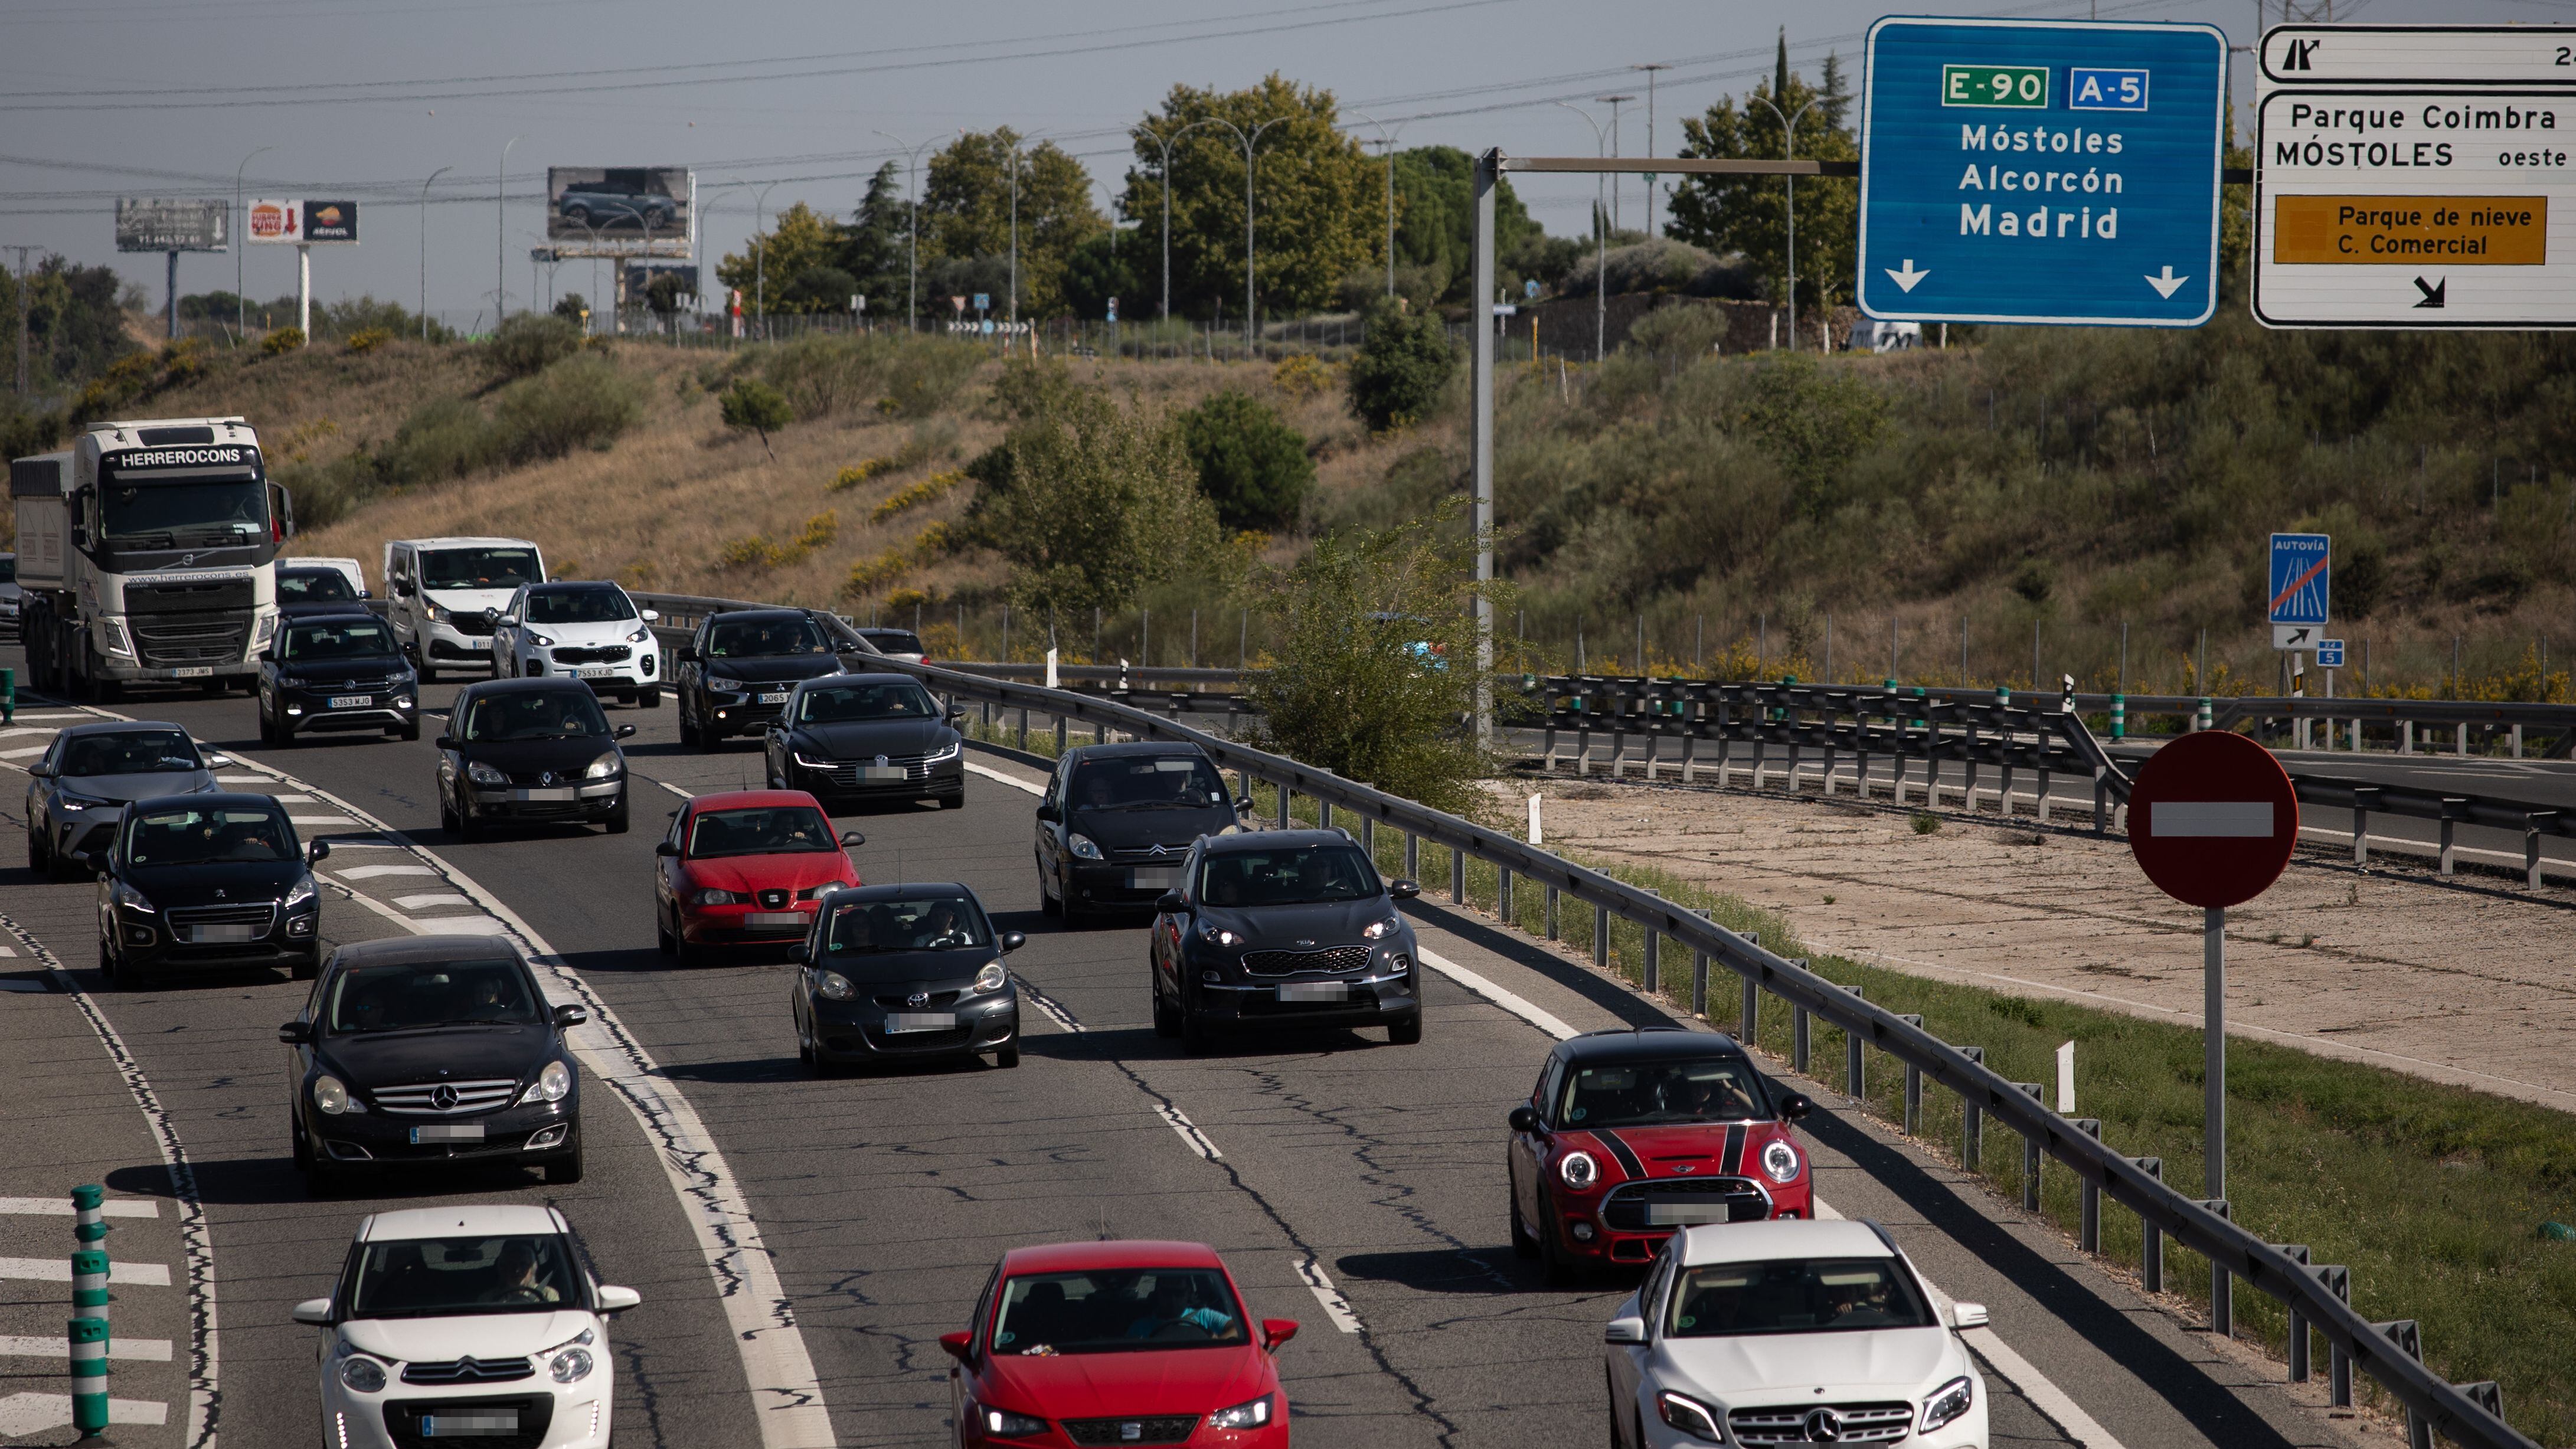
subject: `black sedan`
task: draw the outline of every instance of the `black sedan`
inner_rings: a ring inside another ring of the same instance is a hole
[[[366,591],[351,584],[350,576],[334,565],[297,565],[281,560],[277,568],[276,588],[280,613],[288,619],[313,615],[330,615],[365,610]]]
[[[779,717],[770,722],[764,737],[768,789],[802,789],[829,803],[868,800],[935,800],[943,809],[963,806],[962,736],[954,726],[962,712],[944,711],[927,690],[906,675],[875,673],[826,676],[797,685]]]
[[[990,1053],[1000,1068],[1019,1064],[1019,1006],[1016,984],[1002,957],[1025,942],[1021,932],[996,932],[974,893],[962,884],[865,886],[834,891],[819,905],[813,929],[796,954],[803,964],[791,1000],[801,1059],[819,1075],[838,1066]]]
[[[1238,832],[1238,812],[1252,808],[1250,799],[1230,800],[1219,772],[1197,747],[1151,741],[1078,746],[1061,757],[1036,810],[1036,851],[1042,909],[1061,912],[1070,927],[1090,914],[1120,908],[1147,909],[1181,881],[1181,862],[1198,836]]]
[[[757,734],[780,713],[796,686],[805,680],[841,672],[844,666],[831,632],[809,609],[734,610],[709,616],[689,643],[679,647],[674,677],[682,744],[711,749],[732,734]]]
[[[612,834],[628,830],[630,809],[626,761],[617,741],[634,735],[635,726],[610,727],[590,686],[577,679],[539,677],[490,680],[469,685],[454,699],[447,733],[438,738],[441,824],[454,835],[470,839],[493,822],[596,823]]]
[[[127,803],[140,798],[216,791],[212,768],[229,762],[222,756],[200,751],[183,728],[170,723],[110,721],[71,726],[59,732],[41,758],[27,768],[30,778],[25,798],[29,865],[39,872],[54,872],[86,850],[106,850]]]
[[[81,852],[81,861],[99,874],[98,918],[100,971],[120,989],[139,989],[153,975],[170,970],[286,966],[297,979],[312,979],[318,967],[319,894],[308,865],[329,855],[326,841],[300,849],[292,824],[277,801],[266,795],[206,793],[138,800],[128,807],[110,845]]]
[[[1182,1037],[1191,1053],[1204,1053],[1218,1028],[1302,1025],[1358,1027],[1383,1024],[1395,1044],[1417,1043],[1422,1030],[1418,956],[1413,931],[1394,903],[1420,895],[1417,883],[1383,880],[1368,856],[1339,831],[1271,831],[1200,839],[1191,851],[1180,886],[1160,899],[1150,948],[1152,1017],[1158,1035]]]
[[[270,746],[290,745],[304,732],[382,731],[387,736],[416,741],[420,735],[417,678],[385,622],[366,612],[292,615],[260,658],[256,687],[261,741]]]
[[[372,1167],[410,1165],[540,1165],[549,1184],[578,1183],[583,1173],[578,1069],[562,1033],[588,1019],[583,1005],[549,1006],[528,963],[511,943],[491,936],[392,937],[338,948],[301,1014],[278,1030],[290,1049],[292,1160],[318,1191],[341,1173]]]

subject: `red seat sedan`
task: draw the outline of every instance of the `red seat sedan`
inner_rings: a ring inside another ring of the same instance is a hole
[[[1225,1446],[1229,1449],[1285,1449],[1289,1442],[1287,1407],[1272,1356],[1299,1328],[1293,1319],[1261,1319],[1256,1333],[1230,1275],[1213,1249],[1203,1244],[1154,1241],[1097,1241],[1017,1249],[1005,1255],[975,1308],[974,1328],[940,1338],[959,1365],[951,1371],[954,1416],[960,1446]]]
[[[835,838],[830,819],[814,796],[802,791],[757,790],[701,795],[676,812],[666,838],[656,846],[657,941],[664,955],[677,955],[683,965],[696,964],[714,947],[794,944],[808,933],[818,899],[830,890],[862,883],[844,849],[865,843],[855,830]]]

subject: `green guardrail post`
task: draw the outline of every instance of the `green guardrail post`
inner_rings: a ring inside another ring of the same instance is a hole
[[[13,722],[15,710],[15,668],[0,667],[0,722]]]
[[[2125,694],[2113,694],[2111,701],[2111,735],[2115,741],[2125,739]]]

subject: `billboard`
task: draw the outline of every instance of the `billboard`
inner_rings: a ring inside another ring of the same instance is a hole
[[[344,200],[268,199],[250,201],[245,212],[245,242],[255,244],[355,244],[358,240],[357,202]]]
[[[304,205],[304,240],[309,243],[354,243],[358,241],[358,206],[356,202],[344,200],[305,200]]]
[[[549,167],[547,237],[568,255],[644,255],[689,257],[694,230],[692,177],[686,167]]]
[[[119,252],[219,251],[226,250],[229,204],[221,198],[201,199],[119,197],[116,204],[116,239]]]

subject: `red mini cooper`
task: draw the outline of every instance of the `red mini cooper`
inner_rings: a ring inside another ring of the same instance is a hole
[[[951,1372],[955,1420],[961,1449],[995,1446],[1193,1446],[1203,1449],[1288,1449],[1288,1407],[1272,1357],[1300,1326],[1288,1318],[1253,1321],[1216,1251],[1200,1243],[1103,1240],[1025,1248],[1007,1253],[982,1292],[969,1330],[941,1335],[942,1346],[959,1362]]]
[[[1672,1232],[1688,1225],[1813,1217],[1809,1159],[1790,1124],[1808,1114],[1810,1103],[1798,1093],[1775,1094],[1738,1044],[1729,1036],[1665,1026],[1597,1031],[1560,1042],[1549,1055],[1530,1100],[1509,1112],[1510,1223],[1515,1251],[1544,1261],[1550,1283],[1563,1284],[1584,1264],[1647,1264]]]
[[[793,944],[807,935],[819,897],[832,889],[861,883],[844,849],[865,843],[855,830],[835,838],[830,819],[814,796],[802,791],[759,790],[700,795],[676,812],[667,837],[656,846],[656,912],[659,949],[687,965],[698,964],[713,947]]]

